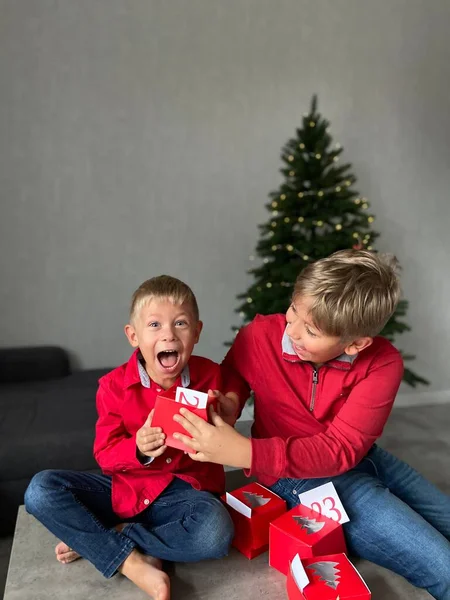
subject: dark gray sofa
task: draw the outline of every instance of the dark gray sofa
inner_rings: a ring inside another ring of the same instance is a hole
[[[110,369],[100,369],[71,372],[68,353],[59,347],[48,346],[44,347],[0,349],[0,535],[11,534],[14,528],[18,506],[23,503],[23,495],[32,476],[38,471],[51,468],[95,471],[99,469],[93,457],[92,450],[96,417],[95,398],[99,378]]]

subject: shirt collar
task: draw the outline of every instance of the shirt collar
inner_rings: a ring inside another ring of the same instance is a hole
[[[148,389],[151,388],[151,380],[145,368],[145,362],[139,349],[137,349],[132,356],[127,366],[124,384],[127,387],[140,382],[142,386]],[[187,364],[184,368],[181,374],[181,383],[182,387],[189,387],[190,383],[190,374],[189,365]]]
[[[282,337],[282,357],[291,362],[303,362],[297,354],[296,354],[291,340],[287,333],[287,325]],[[346,370],[349,370],[357,356],[356,354],[351,356],[345,353],[344,353],[339,356],[327,362],[326,365]]]

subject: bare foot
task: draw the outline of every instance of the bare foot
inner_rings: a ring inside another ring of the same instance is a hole
[[[82,557],[78,553],[71,549],[68,545],[63,542],[59,542],[55,548],[55,552],[57,560],[63,564],[67,564],[72,562]]]
[[[170,600],[170,581],[168,575],[161,570],[161,561],[152,557],[146,556],[134,549],[118,570],[155,600]]]

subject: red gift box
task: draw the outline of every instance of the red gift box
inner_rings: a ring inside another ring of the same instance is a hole
[[[235,535],[232,545],[248,558],[251,559],[267,551],[269,542],[269,524],[286,511],[286,504],[284,500],[266,488],[257,483],[251,483],[230,493],[226,493],[222,498],[230,513],[235,527]]]
[[[297,552],[301,559],[329,554],[345,553],[347,551],[343,531],[341,525],[335,521],[305,506],[300,504],[271,523],[270,528],[270,541],[269,564],[286,575],[291,561]]]
[[[196,404],[195,398],[200,396],[207,396],[202,392],[197,392],[194,390],[187,390],[184,388],[177,388],[177,391],[167,391],[157,396],[155,402],[154,413],[151,425],[153,427],[161,427],[162,431],[166,434],[165,444],[170,447],[191,453],[196,453],[193,449],[173,437],[175,432],[189,436],[188,432],[178,423],[173,420],[173,416],[179,413],[180,408],[185,408],[207,421],[209,416],[209,407],[213,406],[214,410],[217,411],[217,399],[208,396],[206,403],[206,407],[200,409]],[[183,399],[183,392],[189,395],[189,403]],[[177,394],[180,395],[181,401],[176,400]]]
[[[287,578],[287,591],[289,600],[370,600],[371,592],[359,573],[345,554],[334,554],[318,557],[301,560],[297,554],[291,563]]]

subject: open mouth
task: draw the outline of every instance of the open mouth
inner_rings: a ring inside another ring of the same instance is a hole
[[[300,347],[295,344],[293,344],[294,349],[297,354],[305,354],[305,350],[304,349]]]
[[[158,353],[157,357],[160,364],[165,370],[175,370],[179,362],[180,358],[178,351],[174,350],[165,350]]]

